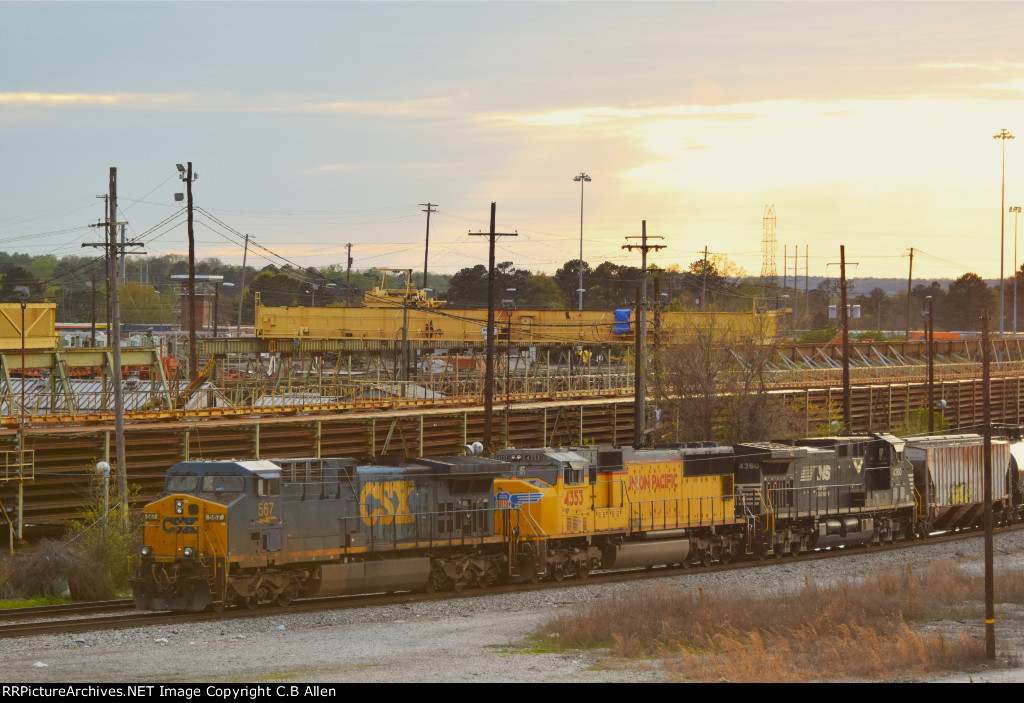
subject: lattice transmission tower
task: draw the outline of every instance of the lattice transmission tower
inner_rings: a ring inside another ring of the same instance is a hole
[[[763,292],[776,285],[776,250],[777,246],[776,231],[776,220],[774,204],[766,204],[763,219],[763,237],[761,245],[762,251],[761,286]]]

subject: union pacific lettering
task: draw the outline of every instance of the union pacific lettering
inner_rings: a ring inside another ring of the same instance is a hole
[[[678,486],[678,476],[674,473],[666,473],[659,475],[648,475],[630,476],[627,483],[628,489],[632,491],[667,490],[668,489],[676,490]]]

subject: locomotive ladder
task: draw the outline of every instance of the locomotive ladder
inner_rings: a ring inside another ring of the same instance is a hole
[[[214,532],[213,537],[217,539],[216,546],[211,538],[209,529],[204,529],[203,535],[213,555],[212,562],[212,568],[208,581],[211,593],[211,598],[219,593],[219,598],[221,602],[227,597],[226,589],[227,583],[226,578],[218,578],[218,571],[225,572],[221,575],[226,577],[227,563],[227,556],[226,551],[219,542],[219,538]],[[204,567],[210,568],[204,561],[201,561]],[[218,559],[219,555],[222,559]]]
[[[759,496],[766,522],[765,529],[765,533],[768,536],[769,544],[773,543],[775,524],[775,511],[771,499],[771,489],[763,492],[759,488],[755,491]],[[752,535],[756,534],[756,526],[759,521],[759,516],[751,513],[749,507],[744,506],[749,515],[748,522],[751,528],[749,533]]]
[[[514,576],[519,574],[515,557],[521,551],[519,546],[529,540],[522,538],[522,533],[520,529],[520,523],[525,515],[529,527],[531,527],[535,536],[544,538],[548,537],[539,524],[530,514],[521,510],[505,510],[505,534],[508,547],[508,564],[509,574]],[[516,531],[513,535],[512,522],[512,514],[516,515]]]

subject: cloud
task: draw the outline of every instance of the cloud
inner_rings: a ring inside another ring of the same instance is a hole
[[[723,107],[719,106],[711,107],[704,105],[662,105],[660,106],[593,106],[562,109],[537,113],[503,114],[480,115],[477,119],[487,121],[503,121],[531,126],[558,127],[619,122],[626,120],[645,120],[668,117],[701,120],[714,120],[735,122],[755,120],[758,114],[747,111],[746,106]]]
[[[164,109],[175,103],[181,104],[194,100],[195,96],[191,94],[144,94],[122,93],[104,94],[70,93],[10,92],[0,94],[0,104],[19,106],[63,106],[67,105],[80,106],[123,107],[135,109]]]
[[[993,72],[1006,71],[1018,71],[1024,69],[1024,63],[1020,63],[1003,61],[995,61],[987,63],[959,63],[955,62],[945,63],[926,63],[918,64],[919,68],[926,69],[949,70],[981,70]]]
[[[314,175],[319,174],[344,173],[361,172],[377,170],[402,171],[433,171],[450,168],[456,164],[440,162],[407,162],[405,163],[343,163],[325,164],[298,171],[301,173]]]
[[[0,106],[62,107],[66,106],[108,108],[124,110],[170,110],[216,112],[280,113],[289,114],[347,114],[382,117],[446,116],[454,113],[454,100],[450,98],[431,98],[415,100],[385,101],[376,100],[362,101],[339,101],[317,96],[285,94],[261,95],[241,95],[229,92],[209,93],[71,93],[9,92],[0,94]]]
[[[269,111],[353,114],[375,116],[390,116],[401,117],[434,115],[438,116],[449,113],[453,108],[453,101],[448,98],[431,98],[415,100],[393,101],[349,101],[315,102],[297,105],[293,107],[268,108]]]

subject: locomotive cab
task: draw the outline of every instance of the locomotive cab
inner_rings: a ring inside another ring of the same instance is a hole
[[[251,550],[245,535],[251,526],[242,524],[247,515],[258,514],[254,520],[258,544],[266,552],[280,547],[280,520],[275,506],[280,489],[280,468],[267,461],[244,462],[181,462],[168,470],[164,492],[144,509],[143,536],[139,566],[130,580],[138,608],[163,610],[199,610],[225,601],[228,563]]]

